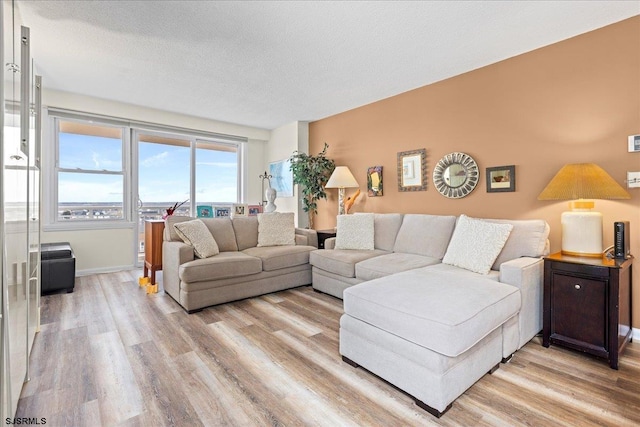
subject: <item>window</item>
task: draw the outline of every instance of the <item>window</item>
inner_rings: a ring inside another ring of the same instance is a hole
[[[125,170],[124,166],[125,138],[126,128],[100,124],[86,123],[62,119],[54,119],[58,145],[55,178],[57,185],[56,221],[121,220],[126,219],[125,200]]]
[[[50,138],[55,142],[46,147],[45,159],[56,159],[46,165],[46,182],[50,190],[45,193],[47,229],[66,229],[133,228],[143,238],[144,220],[161,218],[166,209],[176,203],[187,201],[176,213],[183,215],[195,215],[197,204],[229,206],[242,200],[242,151],[246,138],[211,133],[74,112],[55,108],[48,108]]]

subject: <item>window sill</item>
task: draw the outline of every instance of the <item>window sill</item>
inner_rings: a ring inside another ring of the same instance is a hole
[[[135,225],[133,222],[121,220],[123,221],[74,221],[45,224],[42,229],[45,232],[64,231],[100,230],[111,229],[133,229]]]

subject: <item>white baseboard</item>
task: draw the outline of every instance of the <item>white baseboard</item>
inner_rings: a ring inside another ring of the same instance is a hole
[[[640,342],[640,329],[636,328],[633,328],[632,338],[636,341]]]
[[[93,274],[108,273],[123,271],[136,270],[140,268],[130,265],[124,265],[122,266],[114,266],[92,269],[76,270],[76,276],[84,276]]]

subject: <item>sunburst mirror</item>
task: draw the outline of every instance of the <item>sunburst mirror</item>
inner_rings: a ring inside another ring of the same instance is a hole
[[[434,169],[433,176],[434,185],[439,192],[444,196],[450,198],[461,198],[466,196],[474,190],[478,182],[479,176],[478,168],[474,159],[465,153],[455,152],[446,155],[438,162]]]

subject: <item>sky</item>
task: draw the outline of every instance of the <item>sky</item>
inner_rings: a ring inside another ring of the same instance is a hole
[[[139,196],[143,204],[148,203],[165,203],[171,205],[176,202],[181,202],[189,198],[190,180],[190,149],[186,147],[153,143],[141,142],[137,145],[139,149]],[[235,203],[237,199],[237,153],[196,148],[196,204],[219,203]],[[120,140],[108,138],[64,133],[60,133],[60,167],[67,169],[85,169],[97,171],[122,171],[122,145]],[[109,174],[93,174],[69,172],[61,172],[59,178],[59,203],[92,203],[117,202],[122,200],[123,184],[123,175]]]

